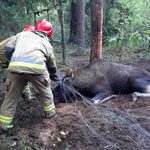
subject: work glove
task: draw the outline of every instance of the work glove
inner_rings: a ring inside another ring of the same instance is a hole
[[[11,57],[14,51],[14,48],[8,47],[6,47],[5,55],[9,62],[11,59]]]
[[[57,75],[58,74],[50,74],[50,79],[56,82],[60,80]]]

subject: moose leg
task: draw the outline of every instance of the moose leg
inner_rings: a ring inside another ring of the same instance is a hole
[[[133,102],[136,102],[138,97],[150,97],[150,93],[145,93],[135,92],[132,94],[132,98]]]
[[[135,80],[135,81],[133,85],[133,90],[136,92],[133,92],[132,97],[133,102],[135,102],[136,101],[138,97],[150,97],[150,82],[148,80],[142,78]]]
[[[110,94],[106,92],[100,92],[96,94],[91,100],[94,104],[97,104],[102,100],[110,96]]]

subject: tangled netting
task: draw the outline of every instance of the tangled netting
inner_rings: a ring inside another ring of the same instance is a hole
[[[67,85],[63,82],[60,82],[61,90],[63,91],[61,91],[67,104],[68,100],[71,101],[70,93],[75,96],[77,100],[78,99],[82,100],[83,103],[88,106],[88,109],[90,106],[90,111],[92,111],[92,113],[96,114],[96,116],[100,118],[100,117],[103,118],[109,122],[111,122],[120,132],[118,133],[122,134],[127,137],[127,139],[137,147],[137,149],[144,150],[146,150],[150,149],[150,133],[143,128],[138,121],[133,115],[128,112],[123,111],[117,108],[112,108],[112,107],[101,104],[95,105],[94,104],[90,102],[90,99],[80,94],[78,91],[71,87]],[[102,143],[106,146],[108,146],[112,148],[113,149],[120,149],[118,142],[119,141],[112,136],[114,135],[109,134],[109,139],[108,137],[101,134],[94,125],[90,122],[89,118],[86,118],[86,115],[81,112],[79,108],[76,108],[76,110],[80,118],[86,126],[92,133],[92,135],[96,137]],[[145,117],[149,120],[147,121],[150,121],[150,118],[149,117]]]

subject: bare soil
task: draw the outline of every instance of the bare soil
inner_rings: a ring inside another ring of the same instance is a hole
[[[3,135],[0,136],[0,149],[3,150],[7,149],[16,150],[150,150],[150,98],[140,98],[135,102],[131,102],[131,95],[119,95],[119,96],[96,106],[93,105],[85,101],[77,101],[71,104],[57,104],[57,114],[54,118],[45,120],[40,101],[38,99],[33,101],[25,100],[21,100],[18,106],[16,114],[14,121],[14,125],[16,130],[16,135],[10,137]],[[70,67],[79,67],[84,65],[88,63],[88,57],[83,57],[73,56],[68,67],[61,65],[59,65],[59,75],[62,76],[64,75],[66,70]],[[146,69],[150,72],[150,60],[140,60],[135,62],[127,62],[127,64],[134,65]],[[1,85],[0,102],[2,102],[4,95],[5,90],[4,85]]]

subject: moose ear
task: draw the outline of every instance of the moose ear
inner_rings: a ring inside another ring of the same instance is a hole
[[[71,69],[70,69],[63,78],[63,80],[68,80],[74,77],[74,71]]]
[[[72,79],[73,74],[74,74],[72,69],[71,69],[66,73],[66,77],[71,77]]]
[[[74,76],[75,71],[72,69],[70,69],[66,74],[65,76],[68,78],[73,78]]]

